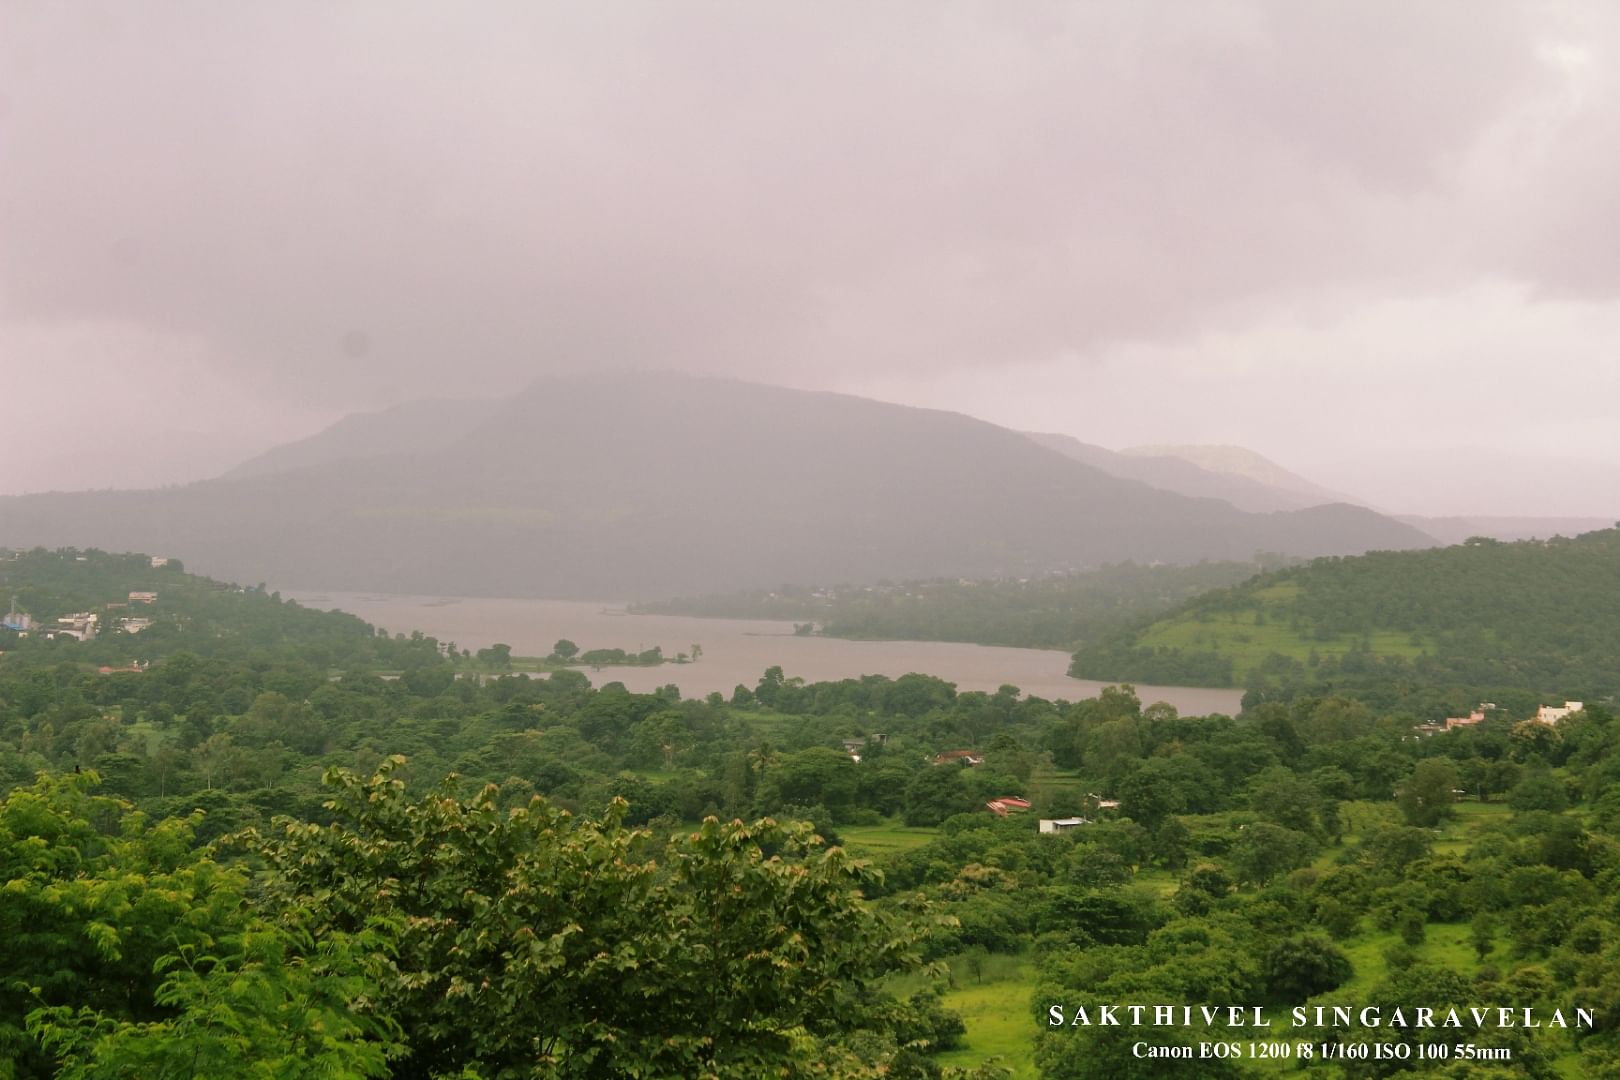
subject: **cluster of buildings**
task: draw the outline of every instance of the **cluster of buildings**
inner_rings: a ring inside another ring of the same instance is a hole
[[[1025,798],[1013,796],[1000,796],[984,803],[986,811],[1001,817],[1027,812],[1032,808],[1031,802]],[[959,764],[974,767],[983,764],[983,754],[977,750],[963,750],[941,751],[930,760],[933,765]],[[1056,834],[1093,823],[1096,817],[1075,817],[1036,820],[1039,834]],[[1087,813],[1098,815],[1103,811],[1117,811],[1121,803],[1115,799],[1106,799],[1094,793],[1085,795],[1084,805]],[[847,749],[852,743],[846,742]],[[855,756],[853,748],[850,753]]]
[[[1042,834],[1057,834],[1094,823],[1095,817],[1074,816],[1054,819],[1037,819],[1037,833]],[[1032,807],[1031,801],[1021,797],[1003,796],[989,801],[984,805],[988,811],[1000,817],[1029,811]],[[1120,805],[1118,800],[1104,799],[1094,794],[1087,794],[1086,799],[1087,813],[1098,814],[1105,810],[1117,810]]]
[[[40,634],[50,641],[63,636],[82,641],[94,640],[100,628],[100,615],[95,612],[77,612],[57,617],[54,626],[45,626],[40,628]]]
[[[39,622],[31,614],[18,610],[17,597],[13,596],[9,610],[0,620],[0,628],[15,632],[22,636],[36,634],[48,640],[70,638],[81,642],[94,640],[103,629],[100,612],[84,611],[65,614],[48,623]],[[110,602],[104,606],[110,611],[136,604],[154,605],[157,601],[158,593],[149,591],[130,591],[126,602]],[[148,617],[120,617],[116,629],[125,634],[137,634],[153,625],[153,620]]]
[[[1449,717],[1440,723],[1427,723],[1414,726],[1415,730],[1425,735],[1447,732],[1460,728],[1476,725],[1484,721],[1490,713],[1498,709],[1495,703],[1483,702],[1466,717]]]
[[[13,597],[9,611],[0,621],[0,627],[25,636],[36,633],[48,640],[65,637],[81,641],[95,640],[100,627],[100,615],[95,612],[74,612],[59,617],[52,623],[39,623],[29,613],[18,611],[16,598]]]
[[[1447,732],[1476,725],[1490,717],[1499,708],[1495,703],[1483,702],[1466,717],[1449,717],[1440,723],[1429,723],[1417,725],[1415,730],[1425,735]],[[1562,706],[1540,705],[1533,719],[1538,722],[1551,726],[1584,709],[1584,702],[1566,700]]]
[[[988,811],[1000,817],[1007,817],[1015,813],[1028,812],[1032,806],[1031,802],[1020,797],[1003,796],[989,801],[984,805]],[[1037,830],[1039,834],[1056,834],[1091,823],[1091,819],[1080,817],[1053,819],[1037,819]]]

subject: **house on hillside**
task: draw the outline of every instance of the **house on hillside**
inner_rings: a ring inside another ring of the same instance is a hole
[[[1572,714],[1582,712],[1584,708],[1584,702],[1566,700],[1562,707],[1546,706],[1540,706],[1534,719],[1538,722],[1550,725],[1555,725]]]
[[[1476,725],[1484,721],[1497,707],[1495,703],[1483,702],[1466,717],[1448,717],[1439,723],[1428,723],[1416,725],[1414,729],[1424,735],[1442,733]]]
[[[982,764],[984,758],[980,752],[969,750],[952,750],[936,754],[931,763],[935,765],[956,764],[964,764],[970,766],[978,766]]]
[[[872,733],[863,737],[842,740],[842,746],[854,762],[859,763],[861,759],[861,753],[868,745],[876,745],[880,746],[886,743],[887,733]]]
[[[150,591],[130,591],[128,594],[128,603],[139,603],[152,604],[156,602],[158,598],[158,593]]]
[[[1038,819],[1038,834],[1055,834],[1065,832],[1091,823],[1088,819],[1080,817],[1071,817],[1058,819]]]
[[[1000,797],[986,802],[986,808],[992,813],[1004,818],[1012,813],[1019,813],[1027,811],[1031,808],[1031,802],[1019,797]]]

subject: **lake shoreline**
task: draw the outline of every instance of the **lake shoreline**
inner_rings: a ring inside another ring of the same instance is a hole
[[[657,645],[671,658],[701,645],[702,657],[690,663],[584,669],[594,685],[618,681],[634,692],[645,692],[673,683],[689,698],[716,692],[729,696],[738,684],[752,689],[766,669],[778,665],[786,675],[813,683],[874,675],[894,677],[917,671],[955,683],[959,691],[995,692],[1001,685],[1013,684],[1026,694],[1051,700],[1076,701],[1095,696],[1107,683],[1068,677],[1068,651],[953,642],[842,638],[794,634],[792,621],[632,613],[599,601],[558,601],[283,589],[282,596],[309,607],[344,610],[392,633],[418,631],[474,652],[499,642],[511,645],[514,654],[544,656],[561,637],[574,641],[581,649],[618,648],[640,652]],[[1240,689],[1138,686],[1144,704],[1162,700],[1186,715],[1238,712],[1242,694]]]

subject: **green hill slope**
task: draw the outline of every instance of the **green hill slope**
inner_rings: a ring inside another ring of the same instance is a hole
[[[1215,685],[1278,683],[1348,686],[1374,674],[1427,686],[1516,687],[1550,693],[1613,690],[1620,681],[1620,529],[1608,529],[1569,539],[1507,543],[1479,539],[1451,548],[1320,559],[1198,597],[1174,613],[1076,652],[1072,673],[1085,678]]]

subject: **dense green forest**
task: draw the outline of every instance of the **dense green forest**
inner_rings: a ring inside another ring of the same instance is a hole
[[[137,590],[157,592],[150,628],[84,642],[0,633],[0,1039],[0,1077],[195,1077],[1024,1076],[1122,1078],[1170,1073],[1133,1055],[1129,1029],[1050,1027],[1049,1010],[1120,1001],[1274,1007],[1280,1022],[1256,1047],[1384,1045],[1388,1053],[1310,1062],[1310,1076],[1620,1077],[1620,722],[1603,699],[1554,726],[1509,703],[1475,727],[1420,739],[1407,710],[1307,688],[1227,716],[1185,717],[1119,687],[1078,703],[970,692],[924,674],[807,684],[774,667],[730,695],[636,694],[567,669],[541,677],[490,674],[429,637],[393,634],[126,557],[66,551],[26,553],[4,562],[7,586],[41,621]],[[1365,1004],[1594,1010],[1592,1028],[1443,1031],[1395,1026],[1289,1030],[1288,1006]],[[1178,1061],[1175,1076],[1282,1075],[1297,1058]],[[1226,1031],[1155,1029],[1157,1044],[1226,1038]],[[998,817],[986,803],[1015,795],[1033,808]],[[1083,820],[1047,836],[1037,818]]]
[[[1314,560],[1197,597],[1172,614],[1124,629],[1079,649],[1070,672],[1080,677],[1182,685],[1247,686],[1270,697],[1338,691],[1369,695],[1388,705],[1426,691],[1426,719],[1438,709],[1471,705],[1477,692],[1588,698],[1620,689],[1620,528],[1563,538],[1508,543],[1478,538],[1450,548]]]
[[[1113,564],[1088,570],[1023,579],[959,580],[955,578],[869,585],[793,586],[641,604],[632,609],[643,613],[806,621],[819,633],[840,638],[948,641],[1035,648],[1071,649],[1148,617],[1168,611],[1209,590],[1239,583],[1288,561],[1281,556],[1265,556],[1250,562],[1202,562],[1192,566]]]

